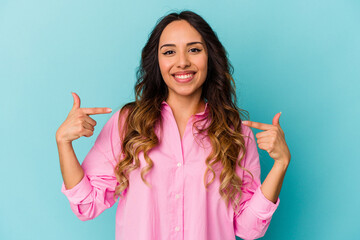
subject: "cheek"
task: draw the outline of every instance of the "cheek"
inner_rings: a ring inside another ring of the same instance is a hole
[[[159,64],[160,70],[162,74],[168,74],[170,70],[171,66],[171,63],[168,61],[161,58],[159,58]]]
[[[202,75],[205,79],[206,78],[208,67],[208,58],[206,57],[204,57],[200,59],[199,60],[197,64],[197,65],[199,69],[200,70],[202,71]]]
[[[198,60],[197,58],[197,63],[196,63],[199,69],[204,70],[202,71],[207,71],[207,64],[208,60],[207,56],[206,56],[199,58]]]
[[[163,59],[159,58],[159,66],[160,70],[163,80],[168,87],[169,85],[169,76],[170,68],[171,68],[168,61],[165,60],[165,62]]]

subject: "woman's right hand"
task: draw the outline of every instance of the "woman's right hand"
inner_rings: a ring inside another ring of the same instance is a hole
[[[58,143],[63,142],[71,142],[83,136],[89,137],[93,135],[94,127],[96,125],[96,121],[92,119],[89,115],[110,113],[113,111],[109,108],[80,108],[80,98],[76,93],[72,93],[74,99],[74,103],[72,108],[66,119],[58,129],[56,133],[56,140]]]

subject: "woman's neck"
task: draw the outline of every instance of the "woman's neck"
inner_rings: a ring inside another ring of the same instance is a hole
[[[205,101],[202,99],[200,99],[200,96],[196,98],[184,98],[174,97],[170,98],[170,96],[166,101],[169,106],[170,106],[175,117],[177,119],[181,121],[187,121],[190,117],[191,116],[197,113],[204,111],[205,105]]]

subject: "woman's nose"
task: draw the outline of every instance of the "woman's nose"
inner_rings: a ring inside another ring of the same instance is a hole
[[[178,56],[178,60],[177,64],[179,68],[184,68],[190,66],[191,63],[190,62],[188,58],[188,57],[187,53],[180,53]]]

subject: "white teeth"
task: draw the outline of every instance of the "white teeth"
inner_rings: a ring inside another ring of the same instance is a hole
[[[186,75],[175,75],[176,78],[184,79],[189,78],[193,76],[193,74],[188,74]]]

